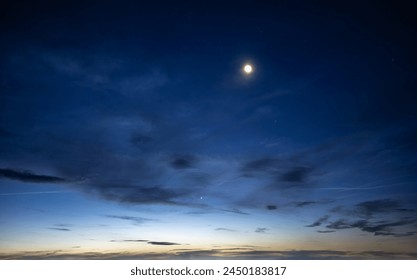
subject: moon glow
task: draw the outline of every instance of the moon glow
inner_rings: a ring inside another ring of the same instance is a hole
[[[247,74],[251,74],[253,71],[253,67],[251,65],[247,64],[246,64],[243,69],[243,71]]]

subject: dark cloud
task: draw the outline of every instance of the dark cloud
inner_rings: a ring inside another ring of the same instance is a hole
[[[277,208],[277,206],[275,205],[267,205],[266,208],[268,210],[276,210]]]
[[[216,228],[215,231],[226,231],[231,232],[235,232],[237,231],[229,228]]]
[[[81,141],[74,139],[70,141],[78,143],[77,147],[65,147],[69,151],[75,150],[71,153],[63,153],[63,158],[53,163],[60,172],[70,178],[83,178],[78,184],[73,186],[78,190],[105,200],[114,201],[124,204],[157,204],[186,205],[193,193],[199,191],[198,187],[206,186],[213,177],[209,172],[196,172],[172,173],[166,160],[171,158],[162,152],[156,155],[153,150],[145,149],[140,151],[133,149],[129,143],[130,123],[135,123],[135,119],[122,119],[116,121],[112,120],[107,122],[115,123],[122,122],[122,129],[129,128],[125,133],[127,139],[119,139],[114,136],[115,140],[106,138],[97,140],[95,144],[86,140]],[[147,144],[155,145],[153,141]],[[110,133],[106,131],[102,134]],[[118,143],[110,143],[113,141]],[[66,143],[61,145],[66,146]]]
[[[329,223],[326,227],[330,229],[337,229],[337,230],[341,229],[345,229],[352,228],[352,225],[348,222],[346,220],[340,219],[339,220]]]
[[[308,166],[312,164],[306,164],[302,158],[298,159],[298,157],[292,156],[287,156],[282,158],[277,158],[267,157],[248,161],[243,163],[240,170],[243,177],[256,178],[261,178],[267,181],[266,186],[267,188],[278,189],[276,188],[287,189],[305,187],[310,180],[310,178],[313,174],[313,168]]]
[[[195,157],[188,155],[177,155],[172,158],[170,162],[171,167],[175,168],[176,169],[186,169],[195,167],[197,160]]]
[[[413,236],[417,235],[417,231],[412,231],[408,232],[399,233],[385,232],[375,232],[375,235],[378,236],[385,236],[402,237],[406,237]]]
[[[158,241],[153,241],[138,239],[127,239],[125,240],[110,240],[110,242],[124,242],[141,243],[146,243],[150,245],[171,246],[174,245],[183,245],[179,243],[170,242]]]
[[[170,242],[160,242],[154,241],[150,241],[146,243],[148,243],[148,244],[152,245],[167,246],[180,245],[182,244]]]
[[[324,216],[316,220],[316,221],[309,225],[304,226],[306,227],[315,227],[320,226],[329,219],[329,216],[327,215],[325,216]]]
[[[125,186],[105,185],[100,186],[96,186],[91,188],[88,192],[95,192],[101,197],[108,200],[122,202],[120,203],[135,204],[148,204],[152,203],[159,204],[176,204],[175,199],[181,198],[186,192],[185,190],[175,189],[177,190],[168,189],[161,187],[157,186],[153,187],[137,186]]]
[[[400,207],[400,206],[399,202],[392,199],[381,199],[379,200],[366,201],[356,205],[357,210],[361,213],[368,216],[375,215],[373,214],[380,213],[389,212],[395,210]]]
[[[59,227],[51,227],[47,229],[49,229],[59,231],[71,231],[71,229]]]
[[[365,201],[355,204],[350,207],[346,206],[340,206],[333,208],[332,213],[339,217],[326,225],[326,229],[334,230],[357,229],[364,232],[371,233],[376,236],[406,237],[415,235],[417,219],[411,215],[416,211],[413,209],[404,207],[412,201],[408,202],[392,199],[377,199]]]
[[[318,201],[312,200],[298,201],[290,203],[289,206],[299,208],[308,207],[306,206],[312,207],[320,205],[324,205],[333,203],[334,201],[335,200],[327,199],[323,199],[321,200],[316,200]]]
[[[303,202],[298,202],[294,205],[297,207],[303,207],[305,206],[317,204],[317,202],[313,201],[301,201]]]
[[[408,213],[406,212],[413,213],[411,212],[416,212],[416,210],[412,209],[399,208],[394,210],[396,210],[396,211],[401,212]]]
[[[383,222],[385,221],[371,223],[368,221],[363,220],[353,223],[352,226],[360,229],[363,231],[373,233],[376,235],[391,235],[395,237],[397,237],[406,236],[401,232],[397,232],[393,230],[395,228],[408,225],[413,224],[417,221],[413,219],[411,220],[405,220],[394,222]],[[410,234],[405,235],[409,237]]]
[[[339,230],[356,228],[362,231],[372,233],[376,236],[380,235],[387,236],[401,237],[414,235],[416,233],[412,231],[404,231],[401,227],[405,226],[414,225],[417,221],[416,219],[407,218],[397,221],[389,222],[385,221],[381,221],[359,220],[352,222],[346,220],[340,219],[336,221],[329,223],[326,227],[330,229]]]
[[[316,232],[320,233],[332,233],[336,231],[333,230],[320,230]]]
[[[70,224],[55,224],[54,227],[61,227],[68,228],[73,226]]]
[[[299,167],[295,167],[288,171],[284,173],[280,176],[280,179],[285,182],[294,183],[303,183],[307,181],[308,176],[311,172],[311,168],[304,167],[302,166],[297,166]]]
[[[270,230],[267,228],[265,228],[261,227],[263,228],[258,228],[254,231],[257,233],[265,233]]]
[[[141,224],[145,222],[152,221],[154,220],[150,219],[149,219],[141,217],[126,216],[114,215],[106,215],[106,217],[115,219],[119,219],[124,220],[131,221],[137,224]]]
[[[249,213],[248,213],[236,208],[231,208],[233,209],[219,209],[222,211],[232,213],[244,215],[249,215]]]
[[[31,183],[61,183],[66,182],[66,180],[62,178],[54,176],[44,175],[35,174],[29,171],[24,170],[6,169],[0,169],[0,178],[4,178],[14,180]]]

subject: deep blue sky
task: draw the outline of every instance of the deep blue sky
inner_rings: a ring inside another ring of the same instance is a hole
[[[416,258],[417,216],[417,96],[417,24],[410,5],[393,1],[371,1],[348,3],[297,1],[179,2],[103,1],[9,1],[1,6],[0,40],[0,252],[2,258],[131,258],[337,258]],[[247,62],[253,66],[254,72],[248,76],[241,70]]]

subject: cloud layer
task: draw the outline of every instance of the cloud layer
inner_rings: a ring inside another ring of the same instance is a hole
[[[303,250],[281,251],[268,251],[246,250],[229,248],[223,250],[219,249],[205,250],[175,250],[162,253],[145,253],[123,252],[95,252],[73,253],[58,251],[42,251],[24,252],[12,254],[0,254],[0,259],[23,259],[27,260],[34,259],[41,260],[45,259],[56,260],[84,260],[89,259],[108,260],[130,260],[147,259],[154,260],[163,259],[167,260],[178,259],[182,260],[187,259],[200,259],[204,260],[213,259],[222,259],[239,260],[250,259],[254,260],[258,259],[265,260],[325,260],[347,259],[352,260],[389,260],[412,259],[417,258],[416,253],[411,252],[407,253],[401,253],[385,251],[361,251],[357,252],[347,251],[319,250]]]

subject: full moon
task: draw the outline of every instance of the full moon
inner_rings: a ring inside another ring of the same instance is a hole
[[[246,64],[243,69],[246,74],[250,74],[253,70],[252,66],[248,64]]]

